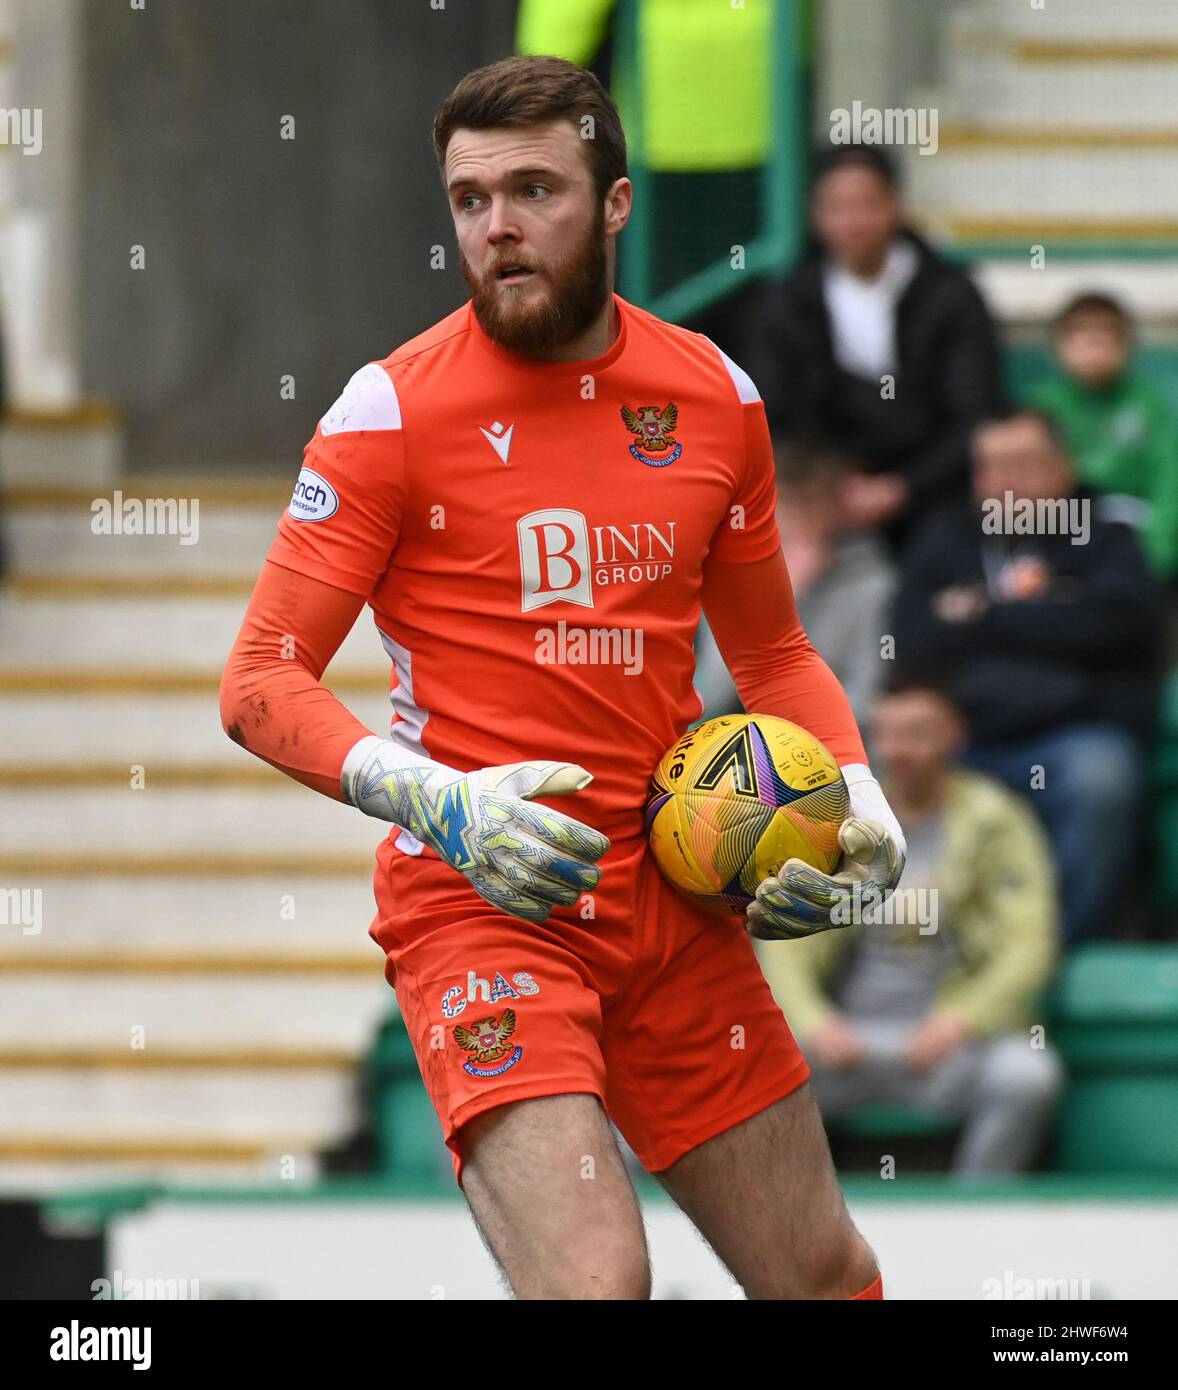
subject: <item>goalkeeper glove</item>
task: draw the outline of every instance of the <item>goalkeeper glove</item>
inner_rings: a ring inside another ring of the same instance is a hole
[[[901,877],[906,858],[905,837],[878,784],[864,763],[842,767],[850,798],[850,814],[840,825],[838,839],[844,855],[835,874],[825,874],[796,858],[788,859],[779,871],[763,880],[746,912],[745,926],[752,936],[765,940],[794,939],[849,925],[861,918],[863,904],[874,909],[889,896]]]
[[[610,840],[593,828],[542,804],[530,804],[535,797],[567,795],[585,788],[593,776],[576,764],[548,761],[525,761],[464,773],[411,752],[391,741],[371,736],[358,742],[345,761],[341,782],[345,799],[370,815],[402,826],[465,877],[482,897],[503,912],[537,924],[546,921],[554,904],[569,906],[599,883],[601,870],[595,862],[610,848]]]

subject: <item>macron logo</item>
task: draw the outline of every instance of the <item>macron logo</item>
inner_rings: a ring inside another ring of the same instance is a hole
[[[503,463],[507,465],[514,424],[505,428],[500,422],[495,422],[490,430],[480,427],[480,431],[491,445]]]

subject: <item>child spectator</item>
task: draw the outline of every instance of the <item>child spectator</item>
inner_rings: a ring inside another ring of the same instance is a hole
[[[1148,563],[1160,578],[1171,581],[1178,572],[1178,431],[1172,410],[1160,391],[1132,368],[1133,326],[1127,311],[1115,300],[1103,294],[1085,293],[1072,300],[1055,321],[1054,348],[1060,372],[1031,392],[1031,403],[1056,421],[1065,437],[1080,483],[1105,497],[1119,499],[1118,515],[1134,524]],[[1109,507],[1101,512],[1113,519]]]

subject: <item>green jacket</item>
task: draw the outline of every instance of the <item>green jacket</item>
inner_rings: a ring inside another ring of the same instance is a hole
[[[1150,503],[1149,518],[1139,534],[1143,550],[1153,571],[1165,580],[1178,572],[1178,433],[1170,406],[1160,391],[1144,379],[1128,373],[1109,389],[1097,392],[1087,390],[1062,373],[1041,384],[1030,393],[1029,403],[1056,420],[1064,432],[1080,480],[1099,494],[1126,494]]]
[[[962,769],[953,772],[946,809],[944,858],[937,876],[938,910],[959,951],[962,962],[945,974],[936,1004],[962,1014],[976,1037],[1029,1027],[1036,997],[1049,981],[1057,952],[1057,910],[1053,861],[1048,843],[1034,812],[1015,795],[988,778]],[[829,991],[839,966],[856,933],[872,929],[866,925],[832,930],[798,941],[756,942],[758,956],[775,997],[802,1043],[835,1009]]]
[[[772,118],[770,84],[774,0],[746,0],[737,8],[724,0],[637,0],[642,135],[639,139],[631,56],[625,41],[615,45],[613,94],[634,156],[652,171],[695,172],[747,168],[762,164],[768,156]],[[516,48],[521,54],[552,54],[588,67],[601,45],[617,0],[521,0],[517,21]]]

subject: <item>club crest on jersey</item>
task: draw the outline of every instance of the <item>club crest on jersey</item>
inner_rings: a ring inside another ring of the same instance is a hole
[[[469,1054],[462,1068],[473,1077],[492,1078],[502,1074],[514,1066],[522,1057],[522,1046],[509,1044],[516,1027],[515,1010],[505,1009],[499,1017],[488,1016],[472,1024],[470,1028],[457,1024],[453,1030],[455,1040]]]
[[[678,407],[673,403],[669,403],[663,408],[647,405],[640,406],[636,411],[626,406],[621,406],[621,415],[626,428],[636,436],[637,442],[629,444],[629,450],[634,457],[648,466],[664,467],[674,462],[682,453],[682,446],[673,436],[678,417]]]

